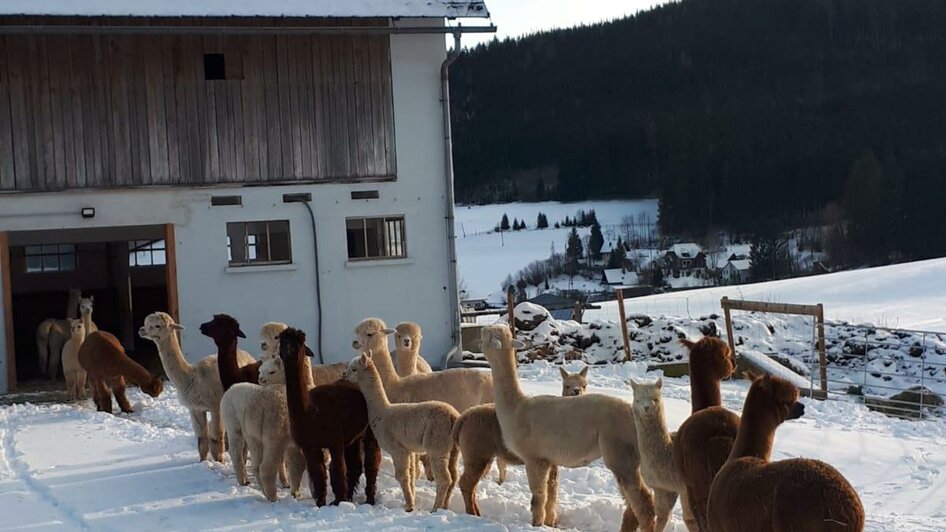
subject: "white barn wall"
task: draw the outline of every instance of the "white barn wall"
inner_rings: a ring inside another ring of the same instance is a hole
[[[405,320],[417,321],[424,329],[423,353],[436,366],[452,343],[444,214],[443,141],[440,110],[439,69],[445,54],[443,35],[399,35],[391,37],[398,176],[397,182],[356,185],[327,184],[271,187],[229,187],[190,189],[161,188],[107,191],[80,191],[46,194],[0,195],[0,230],[8,231],[175,223],[179,301],[185,354],[192,361],[215,351],[214,344],[198,332],[197,326],[217,312],[232,313],[249,337],[241,346],[256,355],[258,327],[266,321],[283,321],[307,331],[311,348],[316,348],[316,312],[311,229],[308,214],[303,205],[282,203],[283,193],[311,191],[318,233],[323,310],[324,352],[326,362],[346,361],[352,357],[352,332],[356,322],[369,315],[383,318],[391,324]],[[227,269],[226,221],[290,219],[292,266]],[[347,263],[346,216],[405,215],[408,259]],[[210,207],[210,196],[242,194],[243,206]],[[350,190],[379,189],[379,200],[350,200]],[[95,218],[81,219],[81,207],[96,207]],[[415,25],[422,22],[404,20],[402,24]]]

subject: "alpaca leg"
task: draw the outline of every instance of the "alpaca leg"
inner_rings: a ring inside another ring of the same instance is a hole
[[[90,387],[94,402],[97,411],[106,411],[105,408],[103,398],[103,392],[108,393],[100,379],[90,379]]]
[[[453,492],[459,480],[458,464],[460,453],[459,447],[454,445],[451,449],[448,464],[448,471],[450,475],[450,483],[448,487],[443,508],[447,510],[451,501]]]
[[[507,475],[507,464],[505,460],[501,457],[496,457],[496,463],[498,474],[497,484],[501,485],[505,482]]]
[[[198,449],[200,461],[206,460],[209,452],[209,446],[207,418],[206,419],[207,413],[203,411],[190,410],[191,419],[198,445]]]
[[[677,499],[677,495],[675,492],[658,489],[654,489],[656,521],[656,532],[663,532],[669,522],[672,511]]]
[[[700,532],[700,527],[692,511],[692,507],[688,497],[689,489],[683,491],[679,494],[680,498],[683,517],[686,527],[689,532]]]
[[[77,401],[76,375],[74,370],[65,372],[64,378],[65,377],[67,393],[69,401]]]
[[[341,502],[351,500],[348,496],[349,492],[347,484],[347,468],[345,460],[345,447],[335,447],[329,449],[331,459],[330,468],[330,481],[335,499],[332,505],[336,505]]]
[[[347,481],[348,487],[347,496],[347,500],[354,501],[354,494],[357,489],[363,470],[363,462],[360,441],[356,441],[345,448],[345,463],[347,470]]]
[[[246,470],[246,459],[244,441],[242,433],[239,427],[234,427],[229,433],[229,439],[231,443],[231,447],[229,451],[232,465],[236,476],[237,483],[244,486],[250,484]]]
[[[377,485],[377,478],[381,462],[381,450],[375,437],[372,431],[368,429],[362,441],[364,460],[364,471],[366,483],[365,491],[367,504],[374,505]]]
[[[248,438],[243,441],[249,452],[253,476],[257,485],[262,492],[263,489],[261,471],[264,449],[262,441],[252,438]]]
[[[303,449],[303,452],[310,481],[310,489],[318,507],[325,506],[327,493],[327,474],[324,454],[321,449]]]
[[[277,488],[276,483],[277,471],[284,466],[283,458],[285,454],[282,447],[275,445],[271,445],[268,449],[264,445],[260,469],[261,478],[260,481],[263,493],[270,502],[275,502],[277,499]]]
[[[87,374],[84,370],[80,369],[76,373],[76,379],[77,395],[79,399],[84,400],[87,398],[86,389]]]
[[[290,445],[286,452],[286,461],[288,462],[289,484],[290,492],[293,497],[298,499],[300,497],[302,476],[306,466],[304,457],[300,449],[294,445]]]
[[[430,464],[433,470],[434,480],[436,487],[436,494],[433,507],[432,512],[438,509],[446,509],[449,492],[452,486],[452,481],[448,465],[449,458],[449,454],[431,456],[433,455],[428,454]]]
[[[691,486],[687,486],[687,495],[685,502],[689,502],[690,512],[693,519],[696,523],[699,530],[704,531],[709,530],[709,524],[707,511],[708,501],[708,493],[704,493],[703,490],[695,489]]]
[[[556,527],[558,524],[558,491],[559,487],[558,476],[558,466],[552,465],[550,468],[547,491],[548,495],[545,509],[546,513],[545,518],[545,526]]]
[[[459,479],[459,487],[464,501],[466,513],[477,516],[482,516],[476,500],[476,490],[479,482],[488,470],[492,460],[491,458],[485,459],[481,457],[465,456],[464,469],[462,475]]]
[[[655,517],[653,497],[648,489],[643,483],[638,470],[632,473],[624,472],[620,475],[615,471],[615,477],[623,497],[627,506],[624,513],[620,530],[630,532],[636,530],[640,524],[642,532],[653,532],[655,528]]]
[[[285,459],[279,464],[278,471],[278,480],[280,487],[285,488],[289,488],[288,471],[287,464]],[[228,442],[231,441],[228,437]]]
[[[43,321],[38,328],[36,334],[36,338],[38,358],[38,364],[43,376],[49,377],[49,369],[48,365],[49,359],[49,345],[50,323],[49,321]]]
[[[112,384],[112,392],[122,412],[127,413],[133,413],[133,411],[126,396],[126,384],[123,376],[118,376],[113,379]]]
[[[414,454],[411,459],[410,473],[415,479],[415,480],[419,478],[421,473],[420,466],[420,455]]]
[[[426,478],[429,481],[434,481],[435,478],[431,469],[431,461],[430,457],[426,454],[421,454],[418,461],[423,464]]]
[[[545,508],[547,500],[548,479],[550,468],[550,464],[543,460],[533,460],[525,463],[528,480],[530,490],[532,494],[531,502],[532,522],[532,526],[542,526],[545,522]]]
[[[405,504],[404,508],[407,513],[413,511],[414,507],[413,479],[411,475],[409,462],[412,458],[411,453],[404,451],[394,451],[390,453],[394,464],[395,476],[401,487],[403,496],[405,500]]]
[[[225,441],[222,417],[219,408],[210,411],[209,437],[210,451],[215,461],[219,462],[223,462],[223,458],[225,449]]]
[[[102,412],[113,413],[112,404],[111,391],[106,380],[96,380],[98,395],[97,410]]]

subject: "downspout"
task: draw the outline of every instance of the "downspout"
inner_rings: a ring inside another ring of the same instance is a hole
[[[455,228],[454,181],[449,86],[449,67],[457,58],[461,52],[461,29],[459,25],[453,30],[454,46],[442,63],[440,71],[442,115],[444,139],[444,148],[445,208],[445,226],[447,234],[448,270],[448,297],[450,302],[452,346],[445,355],[442,364],[442,369],[447,369],[452,358],[458,353],[462,353],[462,340],[460,330],[460,306],[457,277],[457,258]]]

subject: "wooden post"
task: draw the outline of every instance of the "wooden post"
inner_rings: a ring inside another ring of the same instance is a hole
[[[732,325],[730,303],[728,297],[724,296],[721,301],[721,307],[723,308],[728,341],[731,351],[732,356],[735,358],[736,354],[734,337]]]
[[[620,320],[625,354],[625,361],[631,361],[631,353],[628,334],[624,302],[623,288],[618,288],[616,292]]]
[[[175,229],[174,225],[169,223],[165,228],[166,268],[167,312],[177,323],[180,323],[178,287],[177,276],[176,251]]]
[[[818,345],[819,353],[820,387],[821,391],[825,398],[827,397],[827,384],[826,361],[826,349],[825,340],[823,304],[817,304],[818,312],[816,317],[817,321]]]
[[[6,359],[8,389],[8,393],[15,393],[17,385],[17,378],[14,334],[11,279],[12,275],[9,244],[9,233],[0,231],[0,286],[2,286],[2,306],[4,318]]]
[[[507,309],[509,320],[509,324],[512,334],[513,338],[515,338],[516,334],[515,316],[514,311],[515,307],[514,288],[510,285],[507,290]]]

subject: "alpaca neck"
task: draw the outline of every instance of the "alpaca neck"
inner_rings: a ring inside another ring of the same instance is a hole
[[[514,408],[526,397],[520,387],[514,359],[515,354],[510,350],[508,353],[504,352],[497,355],[494,361],[490,361],[490,366],[494,384],[493,390],[496,404],[505,408]]]
[[[719,380],[708,376],[698,368],[691,367],[690,378],[692,413],[711,407],[722,405],[720,386]]]
[[[92,330],[92,312],[91,311],[87,312],[81,312],[81,319],[85,330],[85,334],[89,334]]]
[[[773,447],[774,435],[777,424],[773,424],[769,418],[756,412],[752,412],[751,405],[747,403],[743,413],[735,441],[728,459],[733,459],[745,457],[753,457],[766,461],[770,460]]]
[[[412,350],[408,349],[398,348],[396,351],[398,369],[404,370],[408,370],[408,374],[412,374],[416,363],[416,353]]]
[[[365,369],[363,374],[359,375],[358,384],[365,398],[369,414],[372,419],[379,417],[390,403],[385,392],[377,369],[372,365]]]
[[[135,384],[141,388],[150,383],[154,378],[146,369],[126,355],[121,358],[121,374],[134,384]]]
[[[372,350],[372,355],[371,359],[374,364],[383,386],[387,388],[394,384],[398,383],[400,379],[394,367],[390,353],[386,346],[383,346],[376,350]]]
[[[194,370],[193,366],[187,362],[182,353],[179,341],[176,333],[172,331],[170,335],[166,338],[159,339],[156,343],[158,353],[168,377],[176,386],[180,387],[182,382],[190,376]]]
[[[665,417],[662,405],[656,411],[654,415],[645,417],[639,416],[635,413],[634,419],[637,426],[637,436],[640,442],[640,452],[643,454],[650,453],[661,454],[672,453],[673,446],[670,434],[667,428]]]
[[[304,370],[304,358],[305,356],[304,351],[301,353],[296,352],[295,356],[285,360],[286,388],[287,403],[290,419],[300,427],[305,424],[305,417],[311,408],[308,390],[303,372]]]
[[[237,337],[230,338],[214,338],[214,342],[217,346],[218,366],[224,390],[229,389],[234,383],[239,382],[239,374],[240,368],[237,359]]]

